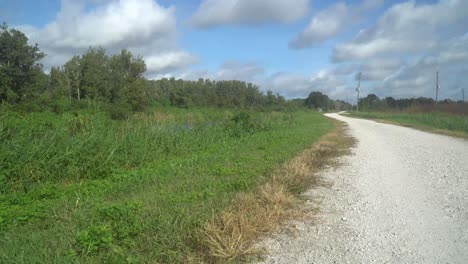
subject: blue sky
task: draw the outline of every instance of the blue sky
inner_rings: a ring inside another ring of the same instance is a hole
[[[174,77],[188,79],[208,78],[215,79],[238,79],[258,84],[262,90],[272,90],[289,98],[302,97],[315,90],[324,92],[335,98],[352,100],[354,96],[355,76],[360,71],[363,76],[363,94],[374,93],[380,96],[409,97],[425,96],[434,97],[434,78],[436,70],[441,72],[441,97],[459,99],[460,90],[468,82],[468,0],[393,1],[377,0],[326,1],[304,0],[179,0],[175,1],[163,0],[20,0],[12,1],[0,0],[0,20],[26,33],[32,43],[36,43],[49,55],[42,61],[46,70],[52,66],[60,66],[74,55],[84,53],[89,46],[103,46],[110,54],[125,48],[144,57],[148,66],[147,78]]]

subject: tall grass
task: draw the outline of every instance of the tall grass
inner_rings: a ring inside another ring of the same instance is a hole
[[[275,113],[237,113],[228,111],[167,109],[151,113],[134,115],[125,121],[113,121],[104,114],[84,111],[64,114],[38,113],[23,115],[5,111],[0,114],[0,187],[0,262],[28,263],[75,262],[143,262],[180,263],[190,261],[198,262],[200,240],[195,234],[212,216],[227,207],[236,193],[250,189],[282,164],[332,128],[332,124],[321,115],[311,112]]]
[[[140,114],[123,122],[113,121],[102,113],[77,112],[58,115],[51,113],[36,113],[24,115],[13,112],[0,113],[0,160],[3,165],[0,173],[10,185],[2,191],[22,190],[26,191],[39,183],[68,181],[75,182],[81,180],[105,178],[120,168],[136,168],[148,163],[186,155],[198,151],[211,144],[223,142],[233,133],[241,134],[268,128],[270,120],[259,115],[247,121],[252,123],[249,128],[236,127],[240,122],[231,122],[229,118],[230,114],[206,111],[201,111],[194,113],[168,113],[160,112],[147,115]],[[259,126],[254,126],[258,120]],[[259,121],[262,117],[261,127]]]
[[[351,115],[353,116],[374,119],[386,120],[400,124],[430,130],[444,130],[468,134],[468,115],[457,115],[437,112],[423,113],[390,112],[352,112]]]

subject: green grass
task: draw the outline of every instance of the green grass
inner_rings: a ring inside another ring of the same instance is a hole
[[[228,206],[235,193],[247,190],[262,182],[273,170],[311,144],[333,127],[332,123],[321,115],[313,112],[273,113],[250,112],[237,114],[230,111],[203,109],[195,110],[163,109],[156,112],[135,116],[126,121],[113,121],[101,113],[82,112],[71,114],[36,113],[23,115],[12,112],[2,112],[0,118],[0,263],[71,263],[86,262],[137,263],[141,262],[180,263],[199,256],[199,239],[197,232],[207,220]]]
[[[350,116],[372,119],[384,120],[407,126],[410,126],[426,130],[443,132],[445,131],[457,133],[461,135],[468,136],[468,116],[464,115],[457,115],[437,112],[425,113],[416,113],[394,112],[351,112]]]

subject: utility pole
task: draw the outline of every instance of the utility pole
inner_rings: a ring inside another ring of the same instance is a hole
[[[437,70],[436,75],[436,101],[435,99],[436,103],[438,100],[439,84],[439,73]]]
[[[464,92],[464,88],[462,88],[462,100],[464,103],[465,99]]]
[[[357,113],[359,110],[359,102],[360,88],[361,72],[359,72],[358,75],[358,85],[356,89],[357,93],[356,109]]]

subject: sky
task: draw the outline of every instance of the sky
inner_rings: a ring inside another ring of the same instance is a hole
[[[360,0],[338,1],[298,0],[62,0],[0,0],[0,21],[24,32],[28,37],[31,44],[37,43],[47,55],[41,62],[47,72],[52,66],[61,66],[73,56],[83,54],[90,47],[104,47],[109,54],[117,53],[124,48],[144,58],[148,68],[146,78],[153,79],[171,77],[194,80],[201,78],[220,80],[235,79],[255,83],[264,91],[269,90],[289,98],[303,98],[313,91],[321,91],[336,99],[355,101],[357,81],[356,76],[361,72],[361,96],[373,93],[381,97],[392,96],[396,98],[415,97],[435,97],[436,72],[439,72],[440,88],[439,97],[460,100],[463,87],[468,95],[468,0]]]

